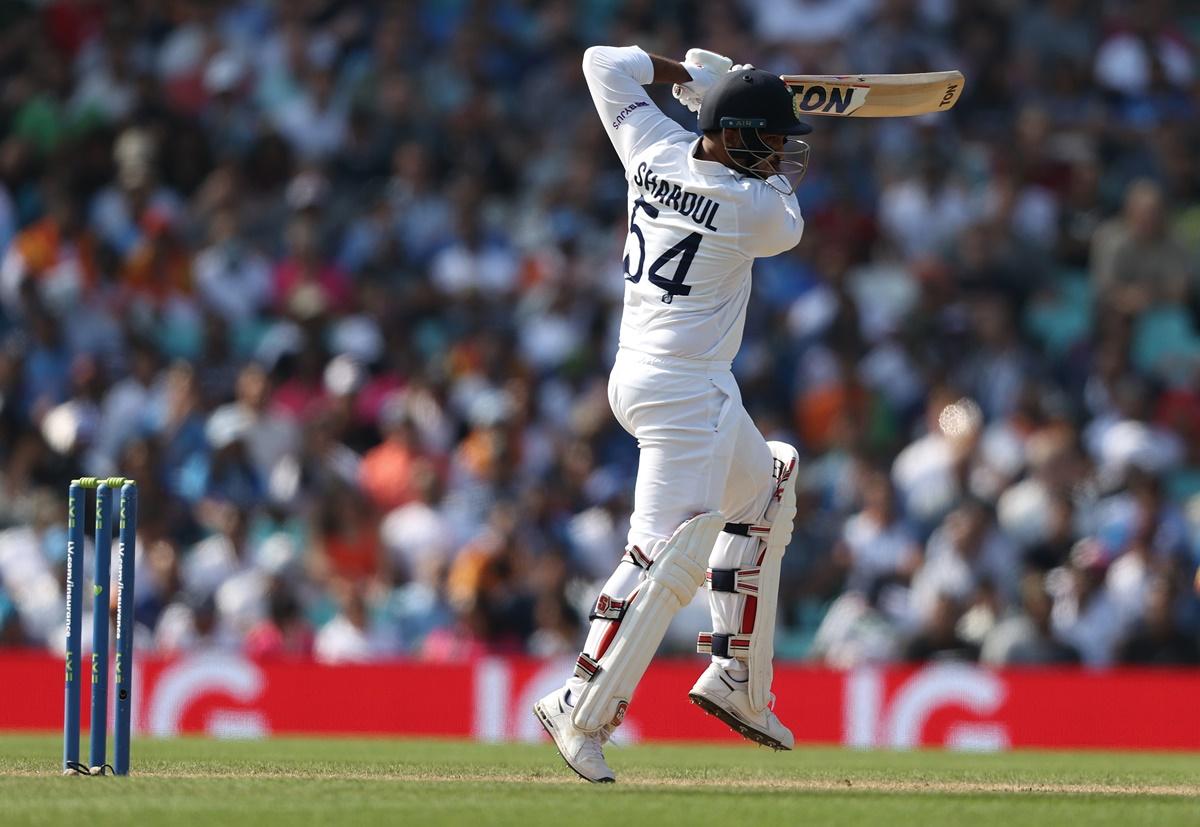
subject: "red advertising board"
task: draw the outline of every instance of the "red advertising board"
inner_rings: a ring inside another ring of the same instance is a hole
[[[864,668],[848,672],[796,665],[776,668],[777,711],[801,742],[904,748],[927,746],[988,750],[1015,747],[1159,749],[1200,750],[1200,670],[1018,670],[994,671],[957,663],[910,668]],[[221,737],[261,737],[271,734],[352,734],[473,737],[482,740],[537,740],[543,735],[529,707],[568,673],[570,662],[496,658],[449,664],[401,661],[367,665],[328,666],[295,661],[256,661],[234,654],[213,652],[172,660],[141,658],[135,670],[135,731],[149,735],[204,733]],[[687,691],[703,666],[702,661],[664,661],[651,666],[621,729],[622,740],[737,740],[731,732],[687,702]],[[0,654],[0,677],[19,694],[0,707],[0,730],[52,730],[63,725],[62,659],[38,652],[4,652]]]

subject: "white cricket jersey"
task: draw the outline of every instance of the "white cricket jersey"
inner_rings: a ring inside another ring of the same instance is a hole
[[[653,81],[653,63],[639,47],[591,47],[584,53],[583,70],[598,113],[625,168],[629,185],[629,233],[624,252],[625,285],[620,347],[657,356],[730,364],[740,347],[751,284],[751,266],[755,258],[771,256],[792,248],[800,241],[804,223],[795,194],[784,195],[760,179],[738,173],[719,163],[695,158],[699,138],[666,116],[649,98],[643,86]]]

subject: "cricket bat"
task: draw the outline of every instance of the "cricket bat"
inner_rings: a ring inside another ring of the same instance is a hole
[[[781,75],[793,95],[795,113],[799,117],[814,115],[853,117],[902,117],[949,110],[957,102],[964,84],[962,72],[954,70],[928,73],[863,75]]]

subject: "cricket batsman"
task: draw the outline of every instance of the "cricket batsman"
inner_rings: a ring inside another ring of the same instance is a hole
[[[799,457],[792,445],[765,441],[745,409],[730,367],[742,340],[754,259],[787,251],[800,241],[804,222],[793,190],[807,163],[808,145],[795,138],[811,130],[795,116],[790,92],[779,77],[709,52],[691,49],[682,63],[629,47],[588,48],[582,66],[597,112],[625,169],[629,185],[629,231],[624,253],[624,304],[618,351],[608,387],[611,409],[640,448],[633,512],[624,555],[595,602],[585,647],[564,686],[539,700],[533,709],[571,769],[591,782],[614,782],[602,748],[620,721],[674,614],[707,585],[713,628],[699,635],[698,650],[713,657],[689,693],[691,701],[750,740],[777,749],[792,749],[794,737],[773,712],[772,657],[780,560],[790,538],[795,511],[794,472]],[[671,82],[676,98],[699,115],[700,137],[680,127],[657,108],[642,87]]]

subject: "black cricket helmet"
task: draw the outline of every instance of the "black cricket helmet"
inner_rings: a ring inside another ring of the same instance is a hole
[[[811,126],[797,119],[791,92],[780,77],[760,69],[744,69],[725,73],[707,92],[700,109],[698,123],[702,132],[735,128],[741,132],[742,147],[725,147],[732,159],[742,171],[771,182],[776,176],[782,176],[789,186],[785,192],[792,192],[806,169],[809,149],[806,143],[794,138],[811,132]],[[789,137],[782,150],[775,151],[762,140],[762,135],[784,135]]]

